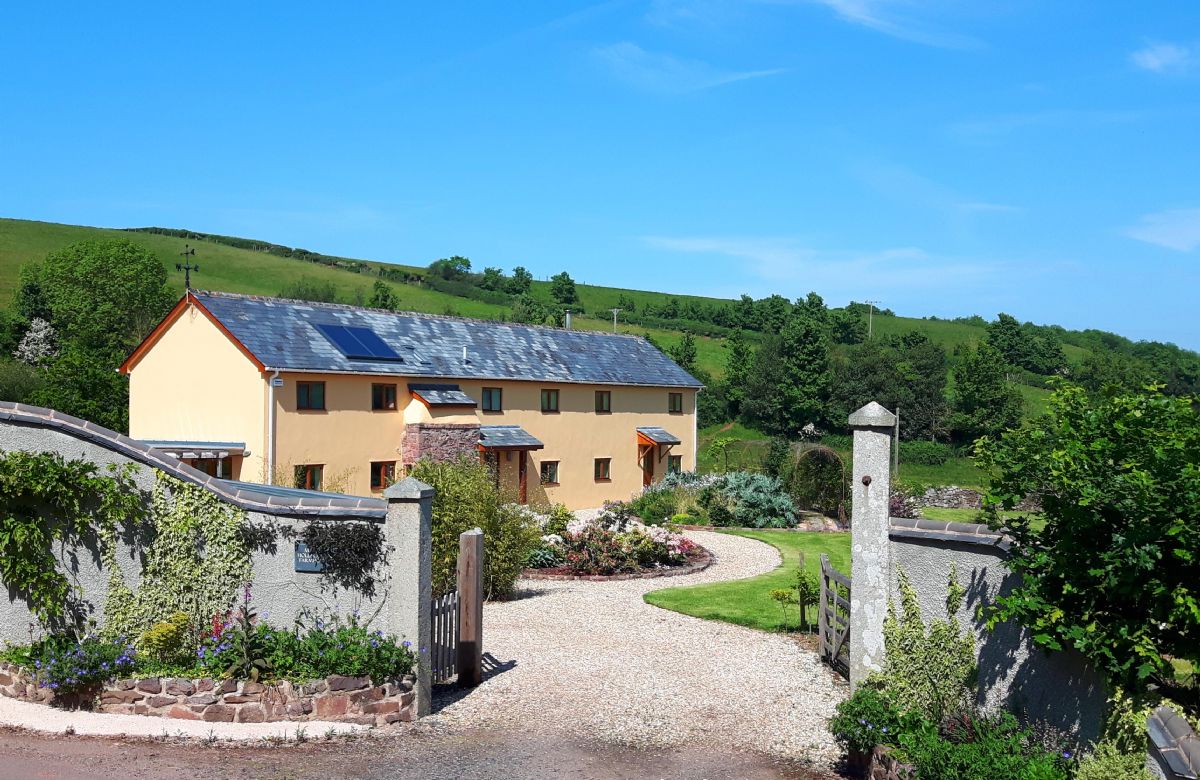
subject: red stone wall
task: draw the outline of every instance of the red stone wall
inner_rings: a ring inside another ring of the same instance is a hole
[[[369,725],[383,725],[416,719],[412,676],[377,686],[368,678],[331,676],[326,679],[300,684],[285,681],[267,684],[249,681],[172,678],[127,679],[113,683],[97,693],[94,707],[95,711],[215,722],[260,723],[270,721],[335,721]],[[33,678],[23,668],[0,662],[0,695],[49,704],[62,704],[48,688],[39,688]]]
[[[478,445],[480,438],[480,425],[473,423],[415,423],[406,425],[402,448],[402,457],[404,465],[411,465],[425,458],[440,462],[453,460],[464,454],[474,454],[478,452]]]

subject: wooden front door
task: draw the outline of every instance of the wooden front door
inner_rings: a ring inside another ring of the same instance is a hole
[[[642,458],[643,482],[643,486],[647,487],[652,484],[654,475],[654,447],[644,447]]]

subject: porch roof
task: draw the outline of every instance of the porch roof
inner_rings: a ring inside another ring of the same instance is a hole
[[[656,426],[645,426],[636,428],[640,441],[646,439],[643,443],[661,445],[677,445],[682,443],[680,438],[660,427]]]
[[[428,406],[465,406],[472,407],[476,406],[476,401],[460,389],[459,384],[411,383],[407,385],[411,393]]]
[[[480,448],[487,450],[527,450],[542,449],[544,446],[542,442],[517,425],[492,425],[480,427]]]
[[[247,455],[245,442],[188,441],[184,440],[141,440],[141,443],[154,450],[170,456],[182,459],[187,458],[224,458],[232,455],[241,456]]]

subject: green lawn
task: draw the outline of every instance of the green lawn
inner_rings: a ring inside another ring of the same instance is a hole
[[[850,571],[850,539],[848,533],[810,533],[775,530],[739,531],[725,532],[769,543],[777,548],[783,557],[783,564],[772,572],[748,579],[654,591],[644,596],[646,603],[696,617],[723,621],[767,631],[778,631],[784,628],[780,606],[769,597],[770,590],[792,586],[801,553],[805,556],[806,567],[815,572],[819,572],[821,554],[827,554],[835,568],[848,575]],[[798,614],[792,606],[788,626],[794,629]]]

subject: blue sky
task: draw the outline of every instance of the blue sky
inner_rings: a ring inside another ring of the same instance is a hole
[[[901,314],[949,316],[1006,311],[1022,319],[1104,329],[1200,349],[1200,321],[1194,304],[1200,244],[1200,9],[1189,3],[903,0],[621,0],[597,3],[330,3],[93,4],[54,8],[30,3],[7,9],[0,39],[0,215],[106,226],[161,225],[260,238],[323,252],[422,265],[450,253],[467,255],[476,267],[525,265],[541,279],[564,268],[582,282],[723,296],[820,293],[832,304],[874,298]]]

